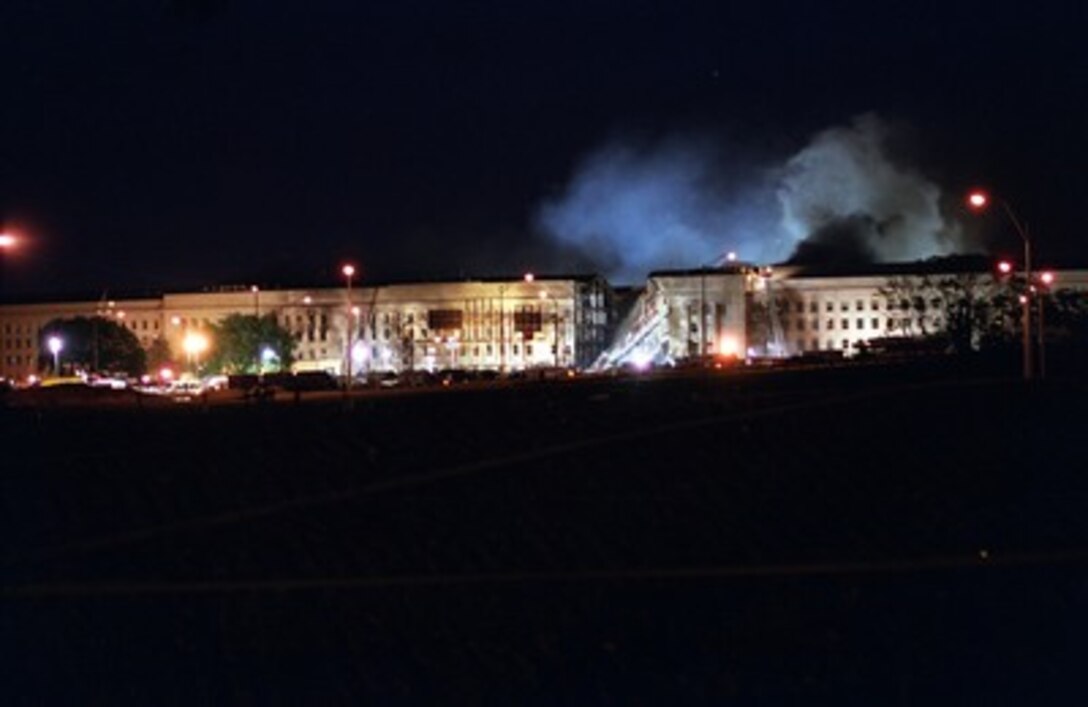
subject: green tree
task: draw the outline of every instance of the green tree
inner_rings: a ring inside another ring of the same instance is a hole
[[[211,350],[207,364],[207,370],[231,374],[267,372],[289,369],[294,361],[295,336],[279,324],[274,314],[258,317],[253,315],[231,314],[211,328]]]
[[[147,365],[149,370],[156,371],[165,366],[172,366],[175,362],[169,343],[162,335],[153,340],[147,351]]]
[[[52,358],[47,343],[51,336],[57,336],[63,341],[63,347],[60,358],[65,366],[95,371],[121,372],[134,376],[146,372],[147,357],[137,338],[131,331],[112,320],[100,317],[76,317],[69,319],[53,319],[42,328],[39,348],[42,352],[39,363],[42,368],[52,365]]]

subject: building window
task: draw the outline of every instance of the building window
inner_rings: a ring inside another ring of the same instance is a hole
[[[796,326],[799,331],[803,331],[804,329],[804,320],[800,319],[796,321]]]
[[[871,301],[870,306],[873,311],[879,311],[880,309],[880,301],[875,299]]]
[[[841,311],[849,311],[849,307],[848,302],[844,301],[840,303],[840,307]]]
[[[533,352],[532,344],[527,343],[525,346],[525,352],[527,356],[531,356]]]
[[[849,349],[850,345],[850,344],[849,340],[843,338],[842,342],[842,346],[843,350]]]
[[[860,330],[864,328],[864,321],[861,317],[856,320],[856,328]]]
[[[849,320],[845,318],[844,317],[841,321],[841,325],[843,330],[848,330],[849,328]]]
[[[864,309],[864,304],[863,300],[857,300],[855,304],[856,306],[856,310],[859,311],[863,311]]]
[[[512,349],[512,351],[514,355],[518,355],[519,353],[519,345],[517,344],[513,344]]]
[[[818,351],[820,348],[819,340],[817,339],[813,339],[811,343],[811,349],[814,350]]]
[[[814,300],[810,302],[809,309],[810,313],[817,313],[818,311],[818,302]]]
[[[804,305],[803,302],[798,301],[796,304],[796,312],[801,313],[803,313],[804,309]]]
[[[830,301],[828,301],[825,308],[827,312],[833,312],[834,310],[834,303]]]
[[[813,318],[811,322],[811,327],[813,331],[817,331],[819,330],[818,319],[814,318]]]
[[[830,318],[827,321],[827,325],[826,329],[830,331],[834,329],[834,320]]]
[[[870,322],[871,328],[875,330],[879,328],[879,320],[876,318],[872,318]]]

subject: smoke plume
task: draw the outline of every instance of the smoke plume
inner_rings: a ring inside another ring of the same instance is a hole
[[[556,242],[585,253],[616,282],[638,281],[653,269],[694,267],[720,260],[725,251],[735,251],[743,261],[779,262],[788,258],[795,262],[833,264],[910,260],[956,251],[960,232],[940,214],[940,188],[889,152],[893,130],[875,115],[866,114],[845,125],[819,132],[802,150],[781,160],[747,160],[708,136],[672,137],[656,141],[617,139],[585,158],[561,195],[544,203],[535,214],[536,227]]]
[[[851,264],[859,262],[910,260],[953,252],[958,244],[960,229],[947,223],[940,211],[940,188],[906,165],[897,164],[889,154],[890,128],[873,114],[867,114],[856,119],[848,126],[829,129],[819,134],[802,150],[787,161],[779,180],[778,198],[782,209],[782,226],[798,244],[791,257],[794,262]]]

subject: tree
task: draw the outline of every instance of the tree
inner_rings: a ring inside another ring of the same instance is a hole
[[[147,351],[147,365],[150,370],[156,371],[165,366],[171,366],[175,363],[171,349],[167,340],[162,335],[153,340]]]
[[[942,337],[955,352],[963,353],[977,349],[992,338],[996,328],[1003,326],[1003,302],[991,276],[984,274],[968,272],[942,276],[930,275],[893,277],[879,293],[886,298],[890,319],[889,332],[905,336]]]
[[[52,364],[47,341],[55,335],[64,342],[61,357],[66,364],[86,370],[116,372],[136,376],[146,372],[146,355],[137,338],[131,331],[112,320],[100,317],[76,317],[69,319],[57,319],[49,321],[42,329],[39,348],[42,352],[39,363],[43,367]]]
[[[274,313],[259,317],[253,315],[231,314],[211,328],[211,350],[207,365],[208,370],[231,374],[238,373],[256,373],[289,369],[294,361],[295,336],[279,324]]]

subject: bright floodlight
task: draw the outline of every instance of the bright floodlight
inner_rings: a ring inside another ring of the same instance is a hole
[[[1013,269],[1012,263],[1006,260],[1002,260],[997,264],[997,268],[1000,273],[1005,274],[1010,274]]]
[[[729,251],[726,257],[728,262],[734,262],[737,260],[737,256],[736,252],[732,251]]]
[[[369,352],[368,346],[363,341],[356,341],[351,350],[351,357],[356,364],[361,364],[368,358]]]
[[[979,191],[974,191],[969,194],[968,199],[968,203],[971,208],[977,209],[981,209],[987,206],[989,199],[985,192]]]
[[[63,340],[58,336],[50,336],[47,342],[48,347],[51,353],[55,355],[59,353],[63,348]]]
[[[273,360],[277,358],[277,355],[273,349],[268,346],[264,346],[261,351],[261,359],[263,363],[267,365]]]
[[[4,249],[8,249],[14,247],[16,243],[16,238],[10,234],[4,233],[0,235],[0,248]]]
[[[208,348],[208,339],[203,334],[193,332],[186,335],[183,341],[183,348],[187,354],[193,355],[198,354],[204,351]]]
[[[1053,272],[1045,271],[1040,274],[1040,279],[1043,284],[1048,286],[1052,284],[1055,280],[1055,276]]]
[[[256,285],[254,285],[250,287],[252,293],[257,293],[259,292],[259,287]]]
[[[350,278],[355,274],[355,268],[352,264],[347,264],[342,267],[342,271],[343,275]]]
[[[524,276],[524,281],[528,283],[532,283],[535,279],[535,275],[531,272],[527,272]]]
[[[736,357],[740,355],[740,345],[738,340],[736,337],[729,335],[723,335],[719,342],[719,352],[725,356]]]

